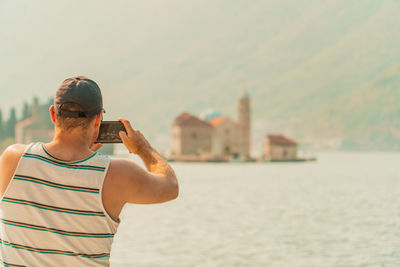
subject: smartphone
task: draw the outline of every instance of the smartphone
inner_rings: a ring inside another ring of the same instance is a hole
[[[96,143],[122,143],[122,141],[119,135],[120,130],[121,131],[125,131],[126,133],[126,130],[122,122],[118,121],[102,121],[100,127],[98,138],[97,137]]]

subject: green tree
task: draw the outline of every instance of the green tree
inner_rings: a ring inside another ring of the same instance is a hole
[[[54,103],[54,98],[49,98],[48,103],[48,107],[52,106]]]
[[[6,136],[14,138],[15,136],[15,126],[17,122],[16,113],[16,111],[14,107],[12,109],[11,107],[9,118],[6,125]]]
[[[22,120],[29,118],[32,116],[32,109],[30,105],[26,102],[24,102],[22,116]]]
[[[0,109],[0,144],[1,142],[5,137],[4,134],[4,128],[3,119],[2,112]]]
[[[49,129],[51,129],[55,126],[54,125],[51,120],[50,118],[49,109],[54,103],[54,99],[52,98],[50,98],[47,102],[47,104],[43,104],[43,118],[46,123],[47,127],[48,125]]]

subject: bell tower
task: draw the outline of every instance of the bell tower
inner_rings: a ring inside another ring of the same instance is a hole
[[[249,93],[246,92],[242,94],[241,95],[238,102],[238,119],[240,142],[239,141],[240,146],[241,156],[245,159],[249,159],[250,157],[250,138],[251,134],[250,130],[251,124],[250,98]]]

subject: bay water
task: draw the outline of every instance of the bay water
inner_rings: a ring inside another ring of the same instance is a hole
[[[292,163],[172,163],[180,183],[180,194],[178,199],[164,204],[148,205],[127,204],[121,215],[121,223],[112,248],[111,266],[294,266],[400,266],[400,153],[385,153],[331,152],[317,154],[318,160],[314,162]]]

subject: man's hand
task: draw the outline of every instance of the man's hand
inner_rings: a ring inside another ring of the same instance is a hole
[[[142,133],[138,130],[134,130],[131,125],[129,121],[123,118],[120,118],[119,121],[123,123],[125,127],[126,131],[126,133],[122,131],[120,132],[119,133],[120,137],[130,153],[139,154],[142,152],[145,152],[151,149],[151,145],[149,143],[145,138]]]

